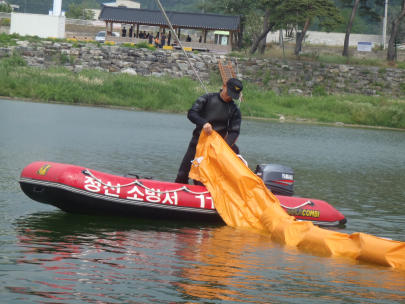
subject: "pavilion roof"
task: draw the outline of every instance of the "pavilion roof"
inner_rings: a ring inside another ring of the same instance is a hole
[[[240,22],[240,15],[225,15],[206,13],[176,12],[177,11],[166,11],[167,16],[174,27],[219,30],[235,31],[238,30]],[[110,21],[124,23],[135,23],[145,25],[152,25],[156,26],[167,25],[166,21],[160,10],[155,10],[119,7],[114,7],[103,6],[98,20]]]

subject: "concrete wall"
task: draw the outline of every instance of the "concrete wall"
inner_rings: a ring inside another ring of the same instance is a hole
[[[326,47],[318,46],[320,47],[308,46],[302,46],[302,53],[312,53],[325,54],[341,56],[342,55],[343,47]],[[387,55],[386,51],[359,52],[355,49],[349,49],[349,56],[354,58],[365,59],[375,59],[386,60]],[[397,61],[405,61],[405,52],[402,50],[397,50]],[[285,45],[285,52],[288,54],[292,54],[294,51],[294,46],[289,45]]]
[[[323,32],[307,31],[308,38],[304,38],[306,43],[317,44],[338,45],[344,46],[345,33],[329,33]],[[382,35],[353,34],[350,34],[349,41],[349,46],[357,46],[357,42],[371,42],[373,46],[377,44],[379,46],[382,42]],[[277,32],[272,32],[268,33],[267,38],[268,43],[273,41],[278,43],[279,39],[279,31],[275,31]],[[386,45],[389,40],[389,35],[386,40]]]

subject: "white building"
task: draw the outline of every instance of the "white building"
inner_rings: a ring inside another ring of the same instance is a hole
[[[136,8],[140,9],[140,3],[133,0],[117,0],[113,2],[105,2],[101,4],[105,6],[119,7]]]

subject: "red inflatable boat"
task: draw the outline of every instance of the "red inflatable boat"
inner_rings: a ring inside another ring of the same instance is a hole
[[[27,196],[36,201],[54,206],[68,213],[99,215],[112,215],[151,219],[180,220],[206,222],[223,222],[217,211],[209,193],[204,186],[185,185],[168,182],[164,182],[136,176],[118,176],[95,171],[79,166],[47,162],[34,162],[26,167],[22,172],[19,183],[22,189]],[[299,220],[312,221],[315,225],[328,226],[337,226],[345,224],[347,220],[341,213],[324,201],[290,196],[293,182],[293,173],[288,171],[289,168],[278,165],[260,165],[255,173],[261,177],[273,175],[279,175],[279,179],[272,179],[270,183],[264,181],[266,185],[272,184],[271,189],[279,200],[281,205],[287,213],[294,216]]]

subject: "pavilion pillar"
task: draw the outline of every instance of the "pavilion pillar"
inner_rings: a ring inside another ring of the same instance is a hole
[[[230,31],[230,40],[229,38],[230,42],[229,40],[232,49],[233,45],[233,31]]]
[[[111,20],[110,27],[111,37],[113,34],[112,35],[113,32],[113,23]]]
[[[159,25],[159,43],[161,46],[162,42],[162,37],[161,39],[162,35],[162,29]]]
[[[204,43],[206,43],[207,33],[207,29],[205,29],[204,34]]]
[[[137,27],[136,35],[137,33],[137,38],[139,38],[139,28],[140,26],[138,22]]]
[[[105,40],[106,40],[108,33],[108,21],[106,21],[106,28],[105,33],[106,31]]]
[[[179,26],[178,30],[178,34],[177,34],[179,41],[181,40],[180,37],[181,29]]]
[[[133,23],[132,28],[133,26],[132,35],[132,43],[134,43],[135,31],[135,23]]]

